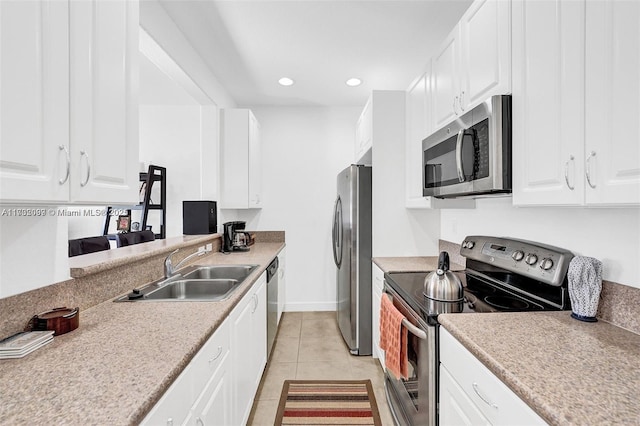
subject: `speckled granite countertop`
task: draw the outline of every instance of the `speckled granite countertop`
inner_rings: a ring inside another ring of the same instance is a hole
[[[548,422],[553,425],[588,425],[619,424],[623,425],[640,424],[640,335],[628,331],[605,322],[585,323],[572,319],[569,312],[559,312],[460,314],[446,314],[439,316],[440,323],[498,377]]]
[[[196,260],[195,264],[259,264],[260,266],[228,300],[219,302],[164,302],[114,303],[111,299],[81,312],[79,328],[67,334],[55,337],[53,342],[22,359],[0,361],[0,424],[88,424],[113,425],[136,424],[140,422],[215,330],[283,247],[285,243],[256,243],[249,252],[226,255],[215,253]]]
[[[394,272],[418,272],[433,271],[437,269],[438,260],[438,256],[426,256],[422,257],[375,257],[371,260],[385,273]],[[461,266],[454,263],[450,263],[450,270],[455,271],[465,269]]]

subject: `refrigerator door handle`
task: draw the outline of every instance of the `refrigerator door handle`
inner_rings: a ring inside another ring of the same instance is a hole
[[[338,268],[341,266],[342,254],[342,205],[341,201],[340,196],[338,196],[335,203],[334,208],[334,213],[332,234],[334,262]]]

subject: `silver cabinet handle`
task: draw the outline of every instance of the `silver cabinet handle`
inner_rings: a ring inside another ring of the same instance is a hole
[[[254,294],[253,297],[254,302],[254,306],[252,310],[252,314],[253,313],[257,310],[258,304],[258,299],[256,294]]]
[[[570,162],[574,161],[575,157],[572,155],[571,154],[569,159],[565,164],[565,171],[564,175],[566,184],[569,189],[573,191],[575,188],[575,186],[571,186],[569,182],[568,171]]]
[[[457,171],[459,182],[464,182],[465,178],[463,169],[462,152],[462,144],[465,130],[461,129],[458,133],[456,143],[456,163]]]
[[[458,96],[456,96],[453,101],[453,111],[457,116],[458,112],[456,106],[456,102],[458,102]]]
[[[215,356],[207,361],[210,363],[214,361],[219,358],[222,353],[222,346],[218,346],[218,350]]]
[[[591,188],[595,189],[597,187],[591,181],[591,177],[590,162],[591,158],[596,156],[596,152],[595,151],[591,151],[587,157],[586,160],[586,165],[585,169],[586,178],[588,183]]]
[[[474,391],[478,396],[481,400],[491,407],[498,410],[498,406],[490,401],[486,398],[480,393],[478,384],[474,381],[472,385]]]
[[[70,153],[68,149],[65,145],[59,145],[59,150],[65,152],[66,160],[66,174],[64,178],[59,180],[59,184],[62,185],[69,179],[70,173],[71,161],[70,157]]]
[[[462,91],[459,98],[459,106],[461,111],[464,112],[465,110],[463,106],[463,98],[465,93],[466,92]]]
[[[82,150],[80,153],[81,159],[84,155],[85,156],[87,160],[87,173],[86,177],[84,181],[80,183],[81,187],[82,187],[86,186],[89,181],[91,172],[90,161],[89,157],[86,151]]]

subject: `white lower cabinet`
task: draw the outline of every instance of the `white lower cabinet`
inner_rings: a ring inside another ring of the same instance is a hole
[[[470,426],[473,425],[489,425],[491,424],[475,405],[469,398],[444,366],[440,365],[439,373],[440,375],[440,385],[439,396],[440,400],[439,407],[439,424],[444,425]]]
[[[277,321],[279,325],[281,317],[284,311],[286,296],[286,250],[284,247],[278,255],[279,266],[278,267],[278,294]]]
[[[537,414],[489,370],[470,352],[444,328],[440,326],[440,353],[439,422],[440,426],[469,424],[478,425],[482,424],[501,425],[546,425],[545,421]]]
[[[372,263],[372,280],[373,278],[372,287],[372,354],[373,358],[378,358],[383,368],[385,367],[385,352],[379,347],[380,333],[379,323],[380,319],[380,306],[384,283],[384,272],[376,265]]]
[[[266,271],[241,300],[228,317],[218,328],[143,420],[142,425],[159,426],[188,425],[203,426],[218,425],[222,426],[246,424],[266,362]]]
[[[218,401],[222,398],[227,401],[230,399],[231,389],[228,378],[230,345],[230,320],[225,320],[214,333],[170,387],[142,422],[143,425],[169,425],[196,424],[197,418],[201,418],[204,408],[200,401],[212,401],[210,388],[215,388]],[[231,411],[228,402],[223,408],[224,416],[228,419]],[[217,418],[222,418],[223,414],[218,412]]]
[[[231,340],[233,351],[233,410],[232,423],[237,425],[246,424],[250,413],[253,402],[266,362],[267,353],[266,324],[267,307],[266,302],[266,273],[264,273],[252,289],[239,303],[230,315],[232,334]]]

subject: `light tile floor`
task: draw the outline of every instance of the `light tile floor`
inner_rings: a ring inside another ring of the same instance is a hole
[[[288,379],[345,380],[371,379],[383,426],[394,425],[385,396],[383,371],[378,360],[368,356],[351,356],[338,330],[335,312],[285,312],[282,317],[271,357],[261,381],[248,424],[259,426],[273,425],[284,381]]]

